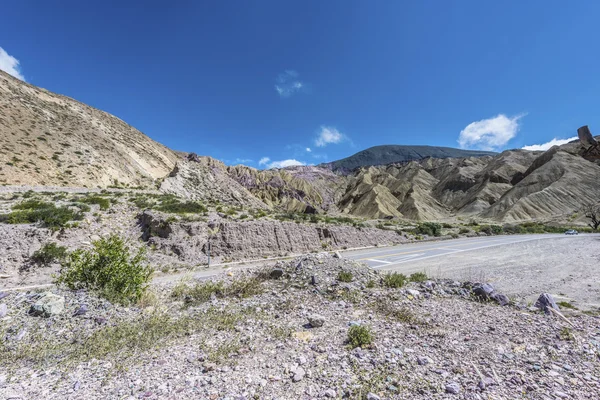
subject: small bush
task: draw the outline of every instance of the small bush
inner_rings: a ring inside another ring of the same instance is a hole
[[[372,333],[370,329],[366,326],[359,326],[361,325],[349,327],[347,342],[350,348],[364,347],[372,344],[374,338]]]
[[[429,222],[425,222],[420,224],[419,224],[416,229],[416,233],[424,235],[433,236],[437,237],[441,235],[441,225],[437,223]]]
[[[145,263],[145,255],[144,248],[140,248],[136,254],[131,256],[125,242],[117,235],[95,241],[91,250],[80,249],[73,252],[68,256],[61,272],[55,279],[55,283],[64,284],[72,290],[86,288],[97,291],[100,295],[111,301],[123,304],[129,304],[137,302],[145,293],[152,275],[152,268]]]
[[[389,288],[400,288],[406,284],[407,278],[404,274],[395,272],[385,275],[384,279],[384,285]]]
[[[375,287],[376,286],[376,282],[375,281],[371,279],[372,280],[369,280],[366,284],[366,288],[369,288],[370,289]]]
[[[421,272],[416,272],[418,273],[414,273],[409,276],[409,280],[412,282],[425,282],[427,279],[428,281],[428,277],[425,273]]]
[[[452,229],[453,227],[453,225],[448,223],[444,223],[443,222],[442,227],[448,229]]]
[[[203,213],[209,210],[203,205],[199,203],[195,202],[167,202],[162,204],[156,208],[157,210],[169,213],[181,214],[190,213]]]
[[[341,282],[350,282],[353,280],[353,276],[351,272],[347,271],[340,271],[337,277],[337,280]]]
[[[90,196],[84,198],[80,200],[82,203],[99,205],[100,209],[103,210],[107,210],[110,206],[110,201],[106,198],[99,196]]]
[[[57,262],[62,262],[66,257],[68,252],[66,247],[58,245],[52,241],[51,243],[47,243],[40,249],[35,251],[31,257],[31,261],[37,264],[46,266],[52,263]]]
[[[471,230],[467,228],[464,227],[459,230],[459,234],[467,234],[471,232]]]

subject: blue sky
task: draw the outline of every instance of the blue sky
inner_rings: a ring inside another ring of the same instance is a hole
[[[573,137],[578,127],[587,123],[595,134],[600,132],[600,79],[598,75],[600,32],[596,27],[600,2],[518,1],[491,2],[487,1],[226,1],[23,1],[3,3],[0,18],[0,67],[33,84],[69,96],[116,115],[158,141],[174,149],[209,155],[229,162],[263,167],[293,164],[293,160],[311,165],[338,159],[378,144],[422,144],[502,150]]]

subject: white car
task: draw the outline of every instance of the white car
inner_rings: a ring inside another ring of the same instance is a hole
[[[566,235],[578,235],[578,231],[571,229],[565,232]]]

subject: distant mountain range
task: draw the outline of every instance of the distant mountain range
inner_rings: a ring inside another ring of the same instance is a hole
[[[393,163],[403,163],[422,160],[428,158],[435,158],[439,159],[452,158],[477,157],[496,155],[498,153],[486,151],[466,150],[453,148],[422,145],[379,145],[363,150],[349,157],[328,163],[321,164],[320,166],[334,170],[352,171],[360,167],[379,165],[385,165]]]
[[[229,166],[209,157],[176,152],[156,142],[118,118],[72,99],[28,84],[0,71],[0,184],[48,186],[155,188],[190,199],[235,205],[244,209],[274,209],[291,212],[342,214],[365,218],[396,218],[414,220],[437,220],[472,218],[501,222],[537,220],[571,222],[581,219],[581,207],[600,200],[600,153],[589,151],[589,145],[578,141],[544,151],[511,150],[498,153],[455,149],[446,147],[386,145],[369,148],[344,159],[317,166],[290,167],[285,169],[261,170],[241,165]]]

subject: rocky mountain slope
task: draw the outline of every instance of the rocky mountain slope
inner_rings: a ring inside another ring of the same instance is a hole
[[[334,170],[351,171],[357,168],[378,165],[385,165],[393,163],[403,163],[422,160],[428,158],[452,158],[479,157],[491,155],[495,155],[497,153],[486,151],[467,150],[445,147],[421,145],[416,146],[404,145],[381,145],[366,149],[346,158],[328,163],[322,164],[320,166]]]
[[[0,71],[0,184],[91,187],[117,185],[153,187],[156,179],[164,177],[173,169],[177,157],[175,152],[156,142],[118,118],[72,99],[28,84]]]
[[[294,167],[262,171],[242,165],[230,166],[209,157],[175,152],[153,141],[116,117],[73,100],[27,84],[0,72],[0,184],[20,185],[96,187],[121,186],[152,188],[159,187],[162,192],[191,200],[237,207],[246,210],[263,210],[313,214],[346,215],[368,219],[449,220],[460,218],[472,218],[500,222],[536,220],[542,221],[571,222],[584,205],[597,202],[600,197],[600,159],[597,142],[587,130],[585,139],[541,152],[510,150],[499,154],[428,146],[377,146],[360,152],[348,158],[319,166]]]

